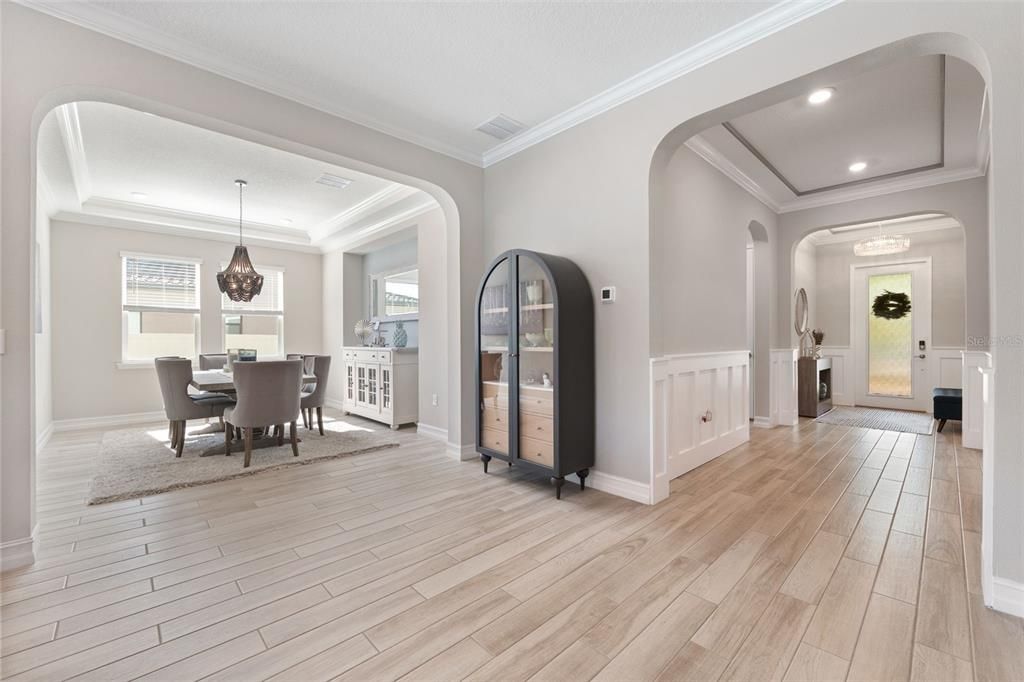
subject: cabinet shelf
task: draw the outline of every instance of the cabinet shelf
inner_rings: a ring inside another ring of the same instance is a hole
[[[522,310],[526,311],[547,310],[554,310],[554,303],[543,303],[541,304],[527,304],[521,306]]]

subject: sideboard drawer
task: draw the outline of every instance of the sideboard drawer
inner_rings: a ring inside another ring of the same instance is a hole
[[[553,442],[553,421],[552,417],[525,411],[520,414],[520,430],[522,435],[529,438],[547,442],[549,443]]]
[[[484,447],[503,453],[508,453],[508,436],[507,432],[494,429],[481,428],[481,442]]]
[[[483,413],[483,425],[486,428],[508,431],[508,413],[506,409],[499,409],[489,406],[485,406]]]
[[[520,458],[549,467],[553,467],[553,444],[549,442],[544,442],[532,438],[522,437],[520,444]]]

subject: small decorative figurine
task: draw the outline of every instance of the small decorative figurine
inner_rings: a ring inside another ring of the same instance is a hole
[[[544,372],[542,376],[542,383],[544,387],[549,388],[553,386],[549,373]]]

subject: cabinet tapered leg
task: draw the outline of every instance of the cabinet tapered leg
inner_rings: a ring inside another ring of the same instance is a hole
[[[483,464],[484,469],[484,473],[488,473],[488,464],[492,458],[488,455],[484,454],[481,454],[480,457]]]
[[[561,494],[561,490],[565,480],[562,476],[554,478],[556,489],[556,499],[560,499]]]
[[[585,480],[589,473],[589,469],[585,468],[577,472],[576,471],[577,475],[580,480],[580,489],[583,490],[585,489]]]

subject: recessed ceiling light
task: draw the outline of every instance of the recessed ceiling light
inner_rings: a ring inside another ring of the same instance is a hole
[[[808,103],[815,105],[819,105],[828,101],[833,95],[835,91],[834,88],[823,88],[813,91],[808,97]]]
[[[848,168],[850,172],[855,173],[859,173],[865,170],[867,166],[866,162],[860,161],[851,164]]]
[[[136,199],[144,199],[148,198],[148,194],[141,192],[133,191],[132,193],[131,191],[131,196]]]

